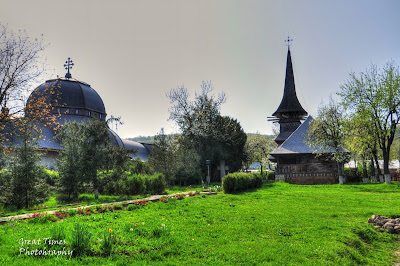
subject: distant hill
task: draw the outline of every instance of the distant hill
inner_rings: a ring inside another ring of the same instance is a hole
[[[128,138],[128,140],[132,140],[138,142],[153,144],[154,142],[154,137],[156,136],[139,136],[132,138]]]
[[[138,137],[129,138],[127,139],[132,140],[138,142],[153,144],[154,142],[154,137],[156,136],[136,136]],[[272,139],[275,137],[272,135],[266,135],[260,134],[269,138],[267,139]],[[256,133],[246,133],[248,137],[254,135],[256,135]],[[171,136],[175,135],[177,134],[168,134],[166,135]]]
[[[274,139],[275,136],[273,135],[259,134],[262,136],[267,136],[267,138],[271,140]],[[254,135],[258,135],[258,133],[246,133],[247,137],[253,136]]]

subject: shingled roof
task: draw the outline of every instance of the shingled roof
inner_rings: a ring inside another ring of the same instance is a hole
[[[307,144],[307,136],[310,124],[313,119],[310,115],[289,137],[277,148],[269,154],[276,157],[276,155],[293,154],[307,154],[318,153],[322,152],[322,148],[318,147],[314,149],[310,148]],[[333,153],[336,151],[332,149],[324,152],[326,153]],[[345,148],[340,148],[340,152],[348,152]]]
[[[294,78],[292,63],[290,49],[288,50],[287,59],[286,71],[285,82],[284,93],[280,104],[278,109],[271,115],[280,118],[283,114],[292,113],[296,113],[303,116],[307,115],[307,112],[304,110],[299,101],[296,94]]]

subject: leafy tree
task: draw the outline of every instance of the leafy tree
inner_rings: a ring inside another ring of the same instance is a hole
[[[14,116],[19,116],[24,112],[25,104],[25,96],[39,76],[45,72],[45,65],[39,56],[46,46],[43,42],[43,38],[37,39],[30,39],[25,31],[19,31],[16,33],[10,30],[5,26],[0,24],[0,112],[0,129],[3,130],[6,124],[10,122]]]
[[[246,159],[245,146],[247,139],[247,135],[243,130],[239,122],[235,119],[228,116],[218,116],[213,127],[214,132],[209,140],[208,148],[210,148],[210,154],[207,158],[212,158],[218,163],[221,159],[226,161],[232,171],[239,170],[242,166],[243,161]],[[202,157],[203,161],[205,161],[207,157]]]
[[[173,185],[175,177],[176,159],[176,153],[175,155],[176,147],[172,140],[168,139],[168,136],[164,133],[164,129],[162,127],[161,130],[155,137],[154,140],[154,144],[151,152],[151,156],[149,157],[148,161],[151,167],[157,172],[165,174],[166,181],[168,185]]]
[[[268,162],[269,152],[271,152],[274,146],[273,145],[271,139],[268,138],[268,136],[262,135],[258,133],[247,137],[247,140],[245,148],[247,157],[247,161],[251,164],[251,163],[256,162],[260,164],[261,168],[261,175],[263,175],[263,165],[264,165]]]
[[[343,102],[348,106],[351,112],[358,113],[367,121],[373,125],[374,133],[379,147],[382,152],[384,163],[384,168],[385,182],[390,183],[391,179],[389,170],[390,152],[395,136],[397,126],[400,120],[400,96],[399,92],[400,84],[400,74],[398,66],[392,61],[386,64],[382,70],[379,69],[373,64],[370,69],[365,72],[361,72],[358,76],[352,72],[349,79],[345,84],[341,86],[341,90],[339,94],[342,98]]]
[[[308,137],[308,145],[316,151],[319,156],[326,156],[326,154],[330,154],[330,158],[336,162],[338,166],[338,174],[340,183],[343,184],[344,168],[344,163],[349,160],[350,154],[341,148],[345,145],[347,133],[344,129],[345,119],[343,115],[345,112],[341,105],[337,105],[331,97],[330,102],[326,105],[319,108],[317,117],[311,121],[307,139]]]
[[[184,186],[194,184],[200,184],[203,175],[201,165],[201,158],[194,148],[186,145],[179,145],[175,153],[176,160],[174,164],[175,165],[174,169],[174,174],[176,181],[180,186]]]
[[[347,147],[349,147],[352,152],[360,157],[362,161],[363,167],[364,178],[367,178],[366,170],[366,161],[371,160],[371,174],[376,182],[375,169],[376,165],[378,176],[382,175],[379,167],[377,149],[377,140],[374,129],[373,124],[369,121],[363,117],[362,112],[358,113],[350,113],[349,118],[346,123],[345,129],[348,133]]]
[[[173,105],[170,109],[170,119],[176,122],[181,132],[181,136],[179,139],[179,148],[183,151],[195,151],[200,158],[199,163],[204,175],[207,170],[205,160],[210,159],[212,162],[212,168],[216,169],[220,160],[225,160],[233,171],[240,169],[242,160],[244,159],[244,147],[246,140],[246,135],[238,122],[234,118],[220,116],[220,107],[225,101],[225,93],[220,93],[217,98],[210,94],[213,90],[212,83],[203,81],[201,85],[201,94],[195,94],[195,100],[190,100],[188,90],[182,86],[176,89],[172,89],[168,95]]]

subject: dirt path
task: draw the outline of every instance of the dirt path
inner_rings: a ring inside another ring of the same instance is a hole
[[[84,208],[93,207],[99,205],[109,205],[120,204],[124,206],[125,207],[131,204],[133,204],[137,201],[141,201],[145,200],[154,202],[159,201],[161,197],[169,196],[174,196],[177,194],[173,194],[169,195],[155,195],[145,198],[140,199],[117,202],[106,203],[93,205],[82,206],[71,208],[66,208],[65,211],[72,209]],[[2,225],[10,221],[19,220],[23,220],[27,219],[31,217],[33,213],[26,213],[28,214],[23,214],[19,215],[4,217],[0,217],[0,225]],[[178,194],[182,194],[186,196],[190,194],[191,194],[195,195],[196,191],[191,191],[189,192],[176,193]],[[215,195],[218,193],[214,192],[200,192],[200,194],[211,195]],[[52,210],[50,211],[41,211],[49,214],[53,214],[60,210]]]

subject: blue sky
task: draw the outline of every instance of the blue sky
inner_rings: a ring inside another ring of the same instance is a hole
[[[102,96],[108,115],[121,116],[125,124],[117,129],[121,137],[132,137],[140,135],[155,135],[163,126],[168,134],[178,130],[172,121],[167,122],[170,103],[166,95],[169,90],[183,84],[193,94],[200,89],[201,80],[210,80],[214,85],[216,93],[224,91],[228,98],[222,109],[222,114],[237,118],[246,132],[272,133],[272,124],[266,120],[278,107],[283,91],[287,48],[284,42],[288,35],[294,40],[291,48],[297,94],[302,105],[311,115],[315,114],[322,101],[327,101],[330,94],[338,90],[352,72],[358,73],[367,69],[372,63],[381,67],[391,59],[400,65],[400,15],[400,1],[393,0],[367,1],[302,1],[251,1],[218,0],[180,1],[176,0],[144,1],[97,1],[1,0],[0,22],[13,30],[26,29],[31,38],[42,34],[50,44],[43,54],[47,59],[48,71],[43,80],[65,75],[63,64],[69,56],[76,63],[71,72],[74,78],[88,83]]]

